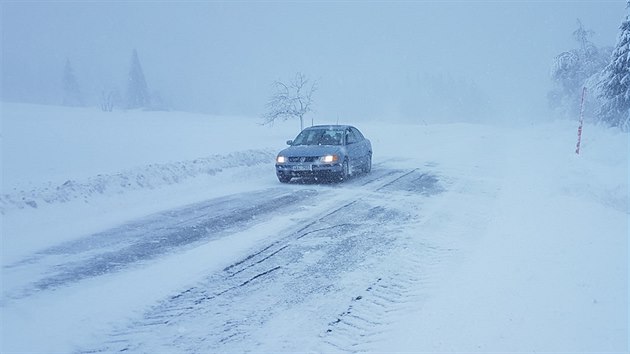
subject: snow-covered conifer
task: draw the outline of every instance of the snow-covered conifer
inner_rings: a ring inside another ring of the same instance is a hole
[[[600,97],[605,101],[600,109],[599,114],[600,119],[612,126],[619,127],[626,131],[630,129],[630,22],[630,14],[627,14],[625,21],[621,24],[619,37],[610,62],[603,72],[603,78],[599,85],[600,93]],[[630,0],[628,0],[628,10],[630,10]]]
[[[550,104],[555,108],[559,108],[571,116],[575,116],[579,108],[580,94],[583,88],[594,75],[598,75],[606,65],[610,54],[608,48],[599,48],[588,39],[593,35],[593,31],[586,29],[578,18],[578,27],[573,33],[574,38],[579,44],[579,48],[572,49],[564,52],[556,56],[554,60],[551,72],[552,80],[556,83],[559,88],[549,93]]]
[[[66,106],[83,106],[83,98],[77,81],[74,72],[73,68],[69,59],[66,59],[63,75],[63,100],[62,104]]]
[[[131,65],[129,72],[127,85],[126,108],[130,109],[146,107],[150,104],[150,97],[148,88],[138,56],[136,48],[134,49],[132,54]]]

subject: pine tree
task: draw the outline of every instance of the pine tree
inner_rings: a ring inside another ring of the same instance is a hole
[[[556,56],[551,72],[551,77],[559,89],[551,91],[548,95],[550,102],[554,108],[562,108],[568,115],[575,116],[579,107],[580,93],[582,89],[592,77],[599,75],[602,69],[606,66],[610,53],[607,48],[599,48],[588,39],[595,33],[591,30],[585,29],[581,21],[577,20],[578,28],[573,32],[573,36],[578,43],[579,47],[562,53]]]
[[[599,113],[600,119],[612,126],[621,128],[627,132],[630,128],[630,22],[630,14],[627,14],[625,20],[620,27],[620,32],[616,46],[613,52],[610,64],[605,69],[603,75],[603,79],[600,83],[600,96],[605,102],[602,106]],[[630,9],[630,0],[627,0],[628,4],[626,8]]]
[[[62,104],[65,106],[83,106],[83,100],[81,92],[75,76],[73,68],[69,59],[67,59],[65,65],[63,75],[63,100]]]
[[[134,49],[132,54],[131,65],[128,78],[126,102],[126,108],[131,109],[146,107],[149,105],[150,101],[149,91],[138,56],[136,48]]]

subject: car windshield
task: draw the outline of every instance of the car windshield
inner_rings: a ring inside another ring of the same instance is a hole
[[[308,129],[301,132],[294,140],[292,145],[341,145],[343,141],[343,130],[325,129]]]

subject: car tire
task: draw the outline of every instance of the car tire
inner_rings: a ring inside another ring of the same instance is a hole
[[[345,159],[342,164],[342,169],[338,177],[339,182],[347,180],[349,176],[349,163],[347,159]]]
[[[372,156],[371,152],[368,156],[367,160],[363,169],[364,173],[368,174],[369,173],[371,172],[372,166]]]
[[[282,183],[289,183],[292,178],[291,176],[282,175],[278,175],[278,180]]]

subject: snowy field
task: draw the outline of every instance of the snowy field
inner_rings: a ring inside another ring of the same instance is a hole
[[[339,123],[356,125],[374,144],[374,171],[339,184],[279,183],[274,175],[274,155],[297,134],[297,122],[283,122],[269,128],[254,117],[222,117],[179,112],[101,112],[94,108],[72,108],[2,103],[2,188],[1,192],[2,244],[1,352],[393,352],[628,352],[628,337],[628,134],[596,126],[585,125],[581,155],[574,154],[577,123],[565,122],[502,124],[408,124],[372,121]]]

